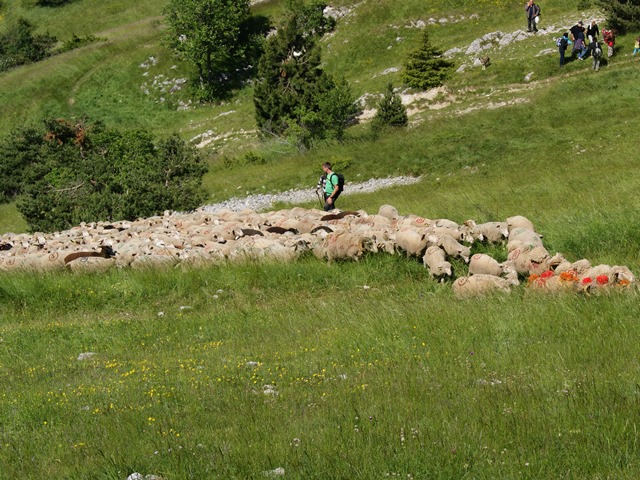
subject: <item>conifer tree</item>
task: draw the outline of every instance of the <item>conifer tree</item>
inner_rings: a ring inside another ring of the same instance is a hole
[[[602,9],[605,14],[608,27],[617,31],[621,34],[634,31],[640,30],[640,0],[597,0],[597,5]]]
[[[325,5],[319,1],[306,6],[300,0],[289,1],[289,13],[285,22],[267,42],[258,66],[258,71],[254,91],[254,101],[257,125],[263,133],[278,136],[295,137],[298,146],[307,148],[313,140],[329,137],[341,139],[348,120],[355,115],[356,108],[348,85],[344,80],[336,81],[322,69],[320,48],[318,40],[328,27],[321,14]]]
[[[405,84],[411,87],[423,90],[440,86],[447,77],[454,63],[442,57],[441,51],[431,44],[427,29],[425,29],[422,34],[419,47],[409,55],[404,67],[404,71],[402,75],[402,79]]]
[[[400,96],[393,91],[393,85],[389,83],[383,96],[378,105],[377,112],[372,122],[372,127],[374,131],[388,126],[393,127],[403,127],[408,125],[408,118],[406,108],[402,103]]]

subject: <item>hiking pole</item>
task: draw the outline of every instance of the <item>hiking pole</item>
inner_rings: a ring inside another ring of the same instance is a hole
[[[315,191],[319,201],[321,209],[322,208],[324,208],[324,205],[322,199],[321,199],[319,191],[316,189]]]

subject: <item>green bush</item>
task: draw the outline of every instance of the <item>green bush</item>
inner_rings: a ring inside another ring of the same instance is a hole
[[[20,65],[41,60],[50,55],[53,45],[57,42],[56,38],[46,34],[34,34],[35,27],[26,19],[21,17],[16,20],[15,24],[9,26],[3,34],[0,34],[0,71],[4,71]]]
[[[372,122],[372,129],[375,131],[385,127],[404,127],[408,125],[408,117],[406,108],[402,103],[400,96],[393,91],[393,86],[390,82],[386,88],[385,93],[379,102],[376,114]]]
[[[105,40],[92,35],[87,35],[83,37],[79,37],[73,33],[71,38],[63,43],[63,45],[56,50],[56,53],[62,53],[94,43],[100,41]]]
[[[34,3],[35,6],[46,7],[58,7],[72,2],[74,0],[35,0]]]
[[[640,30],[640,0],[597,0],[597,5],[601,8],[605,15],[608,27],[617,31],[621,34]]]
[[[18,208],[33,231],[48,231],[65,229],[82,222],[130,219],[155,215],[165,210],[189,210],[201,205],[205,196],[201,188],[201,180],[206,168],[197,151],[176,135],[157,140],[144,130],[122,132],[107,128],[99,122],[91,123],[84,121],[74,123],[59,119],[45,119],[40,128],[24,128],[16,132],[0,145],[0,191],[5,202],[19,195]]]

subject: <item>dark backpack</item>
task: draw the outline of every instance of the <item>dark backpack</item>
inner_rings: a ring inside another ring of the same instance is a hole
[[[593,57],[596,58],[600,58],[602,55],[602,50],[599,44],[597,43],[596,43],[593,50]]]
[[[344,189],[344,185],[345,179],[343,174],[334,172],[332,173],[337,176],[338,180],[338,193],[341,193]]]
[[[564,50],[566,50],[568,45],[568,40],[566,37],[562,36],[556,40],[556,45]]]

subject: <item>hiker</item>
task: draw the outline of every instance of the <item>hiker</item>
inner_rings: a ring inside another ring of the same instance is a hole
[[[597,71],[599,70],[600,66],[600,62],[602,55],[602,50],[600,44],[596,41],[595,41],[590,44],[589,49],[590,49],[593,60],[593,69]]]
[[[581,51],[578,56],[578,60],[583,60],[590,55],[594,47],[592,46],[597,42],[592,42],[588,44],[584,44],[584,45]]]
[[[525,11],[527,16],[528,24],[528,32],[537,32],[537,24],[539,20],[540,12],[540,7],[532,0],[528,0],[528,1],[525,7]]]
[[[635,55],[640,52],[640,37],[637,37],[635,41],[634,48],[632,55]]]
[[[572,56],[576,54],[576,53],[581,54],[585,46],[585,39],[584,34],[585,30],[583,26],[583,22],[580,21],[570,29],[571,40],[573,41]]]
[[[339,189],[339,180],[337,174],[332,171],[331,163],[326,162],[321,165],[326,178],[324,192],[324,198],[325,202],[324,207],[324,211],[329,211],[335,209],[335,202],[340,194]]]
[[[565,57],[565,53],[569,43],[568,34],[568,32],[565,32],[561,37],[557,39],[556,44],[558,47],[560,55],[560,66],[561,68],[564,64]]]
[[[595,20],[592,20],[591,24],[587,27],[586,34],[586,38],[587,36],[588,43],[597,42],[599,33],[599,28]]]
[[[602,33],[603,35],[603,41],[607,44],[608,48],[608,58],[612,57],[614,53],[615,37],[615,31],[613,30],[609,30],[603,29]]]

